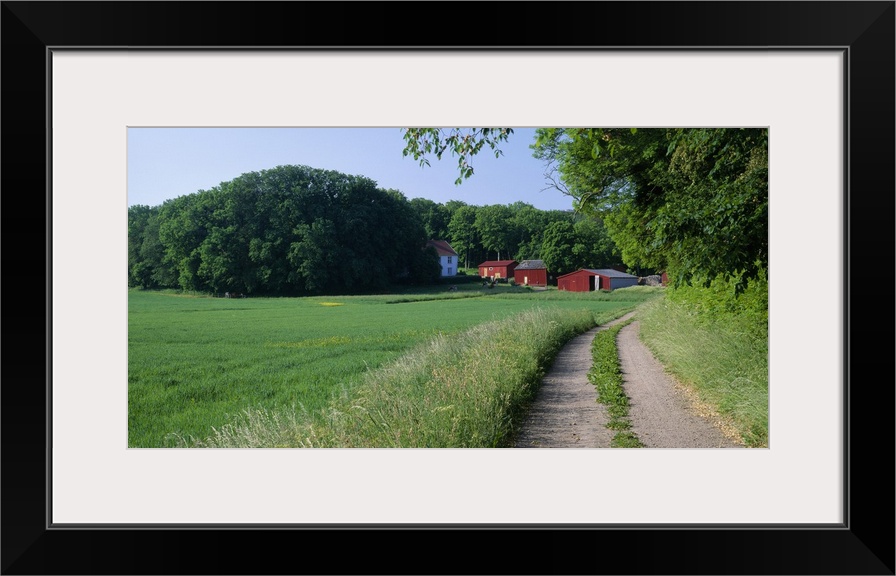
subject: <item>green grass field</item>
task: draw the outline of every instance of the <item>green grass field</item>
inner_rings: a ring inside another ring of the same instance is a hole
[[[385,368],[414,348],[441,337],[452,338],[479,324],[503,320],[531,310],[587,310],[597,324],[618,317],[657,293],[650,289],[636,288],[606,293],[575,294],[551,290],[540,292],[518,287],[500,286],[487,290],[476,284],[464,285],[452,293],[444,288],[378,296],[226,299],[161,292],[129,290],[129,447],[163,447],[175,445],[175,436],[204,438],[247,410],[295,411],[297,407],[313,413],[323,410],[338,396],[357,385],[365,374]],[[475,362],[469,349],[457,363]],[[520,334],[519,338],[538,339],[538,330]]]

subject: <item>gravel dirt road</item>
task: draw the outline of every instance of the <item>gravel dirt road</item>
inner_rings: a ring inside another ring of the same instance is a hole
[[[638,337],[639,323],[635,321],[620,330],[617,339],[624,387],[629,398],[631,429],[647,448],[709,448],[742,447],[730,430],[724,431],[720,420],[694,400],[687,390],[670,376]],[[598,332],[633,317],[633,312],[612,322],[595,328],[571,340],[558,354],[551,368],[543,379],[542,385],[516,438],[514,447],[531,448],[609,448],[614,432],[605,428],[608,418],[605,407],[597,401],[596,388],[586,378],[592,364],[591,343]]]

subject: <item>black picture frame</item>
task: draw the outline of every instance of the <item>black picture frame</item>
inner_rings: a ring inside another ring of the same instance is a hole
[[[3,2],[2,7],[2,171],[5,280],[1,297],[7,312],[3,326],[2,445],[2,573],[7,574],[116,574],[451,573],[506,574],[894,574],[894,402],[892,309],[894,238],[894,2],[425,2]],[[466,47],[486,48],[771,49],[843,50],[847,55],[846,114],[845,311],[845,523],[841,526],[644,526],[601,529],[425,526],[295,529],[197,526],[186,529],[147,526],[56,529],[48,524],[49,427],[47,393],[52,374],[49,353],[52,278],[49,271],[48,54],[54,47],[111,48],[267,48],[296,47],[431,49]]]

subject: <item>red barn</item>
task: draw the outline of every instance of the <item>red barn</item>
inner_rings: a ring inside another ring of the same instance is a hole
[[[545,266],[543,260],[523,260],[514,270],[514,280],[517,285],[538,286],[543,287],[547,286],[547,271]]]
[[[489,278],[493,279],[500,278],[508,278],[513,277],[513,273],[518,264],[515,260],[497,260],[495,261],[485,261],[478,266],[479,276],[483,278]]]
[[[558,277],[558,289],[567,291],[582,292],[601,290],[610,290],[637,285],[638,277],[611,269],[581,269]]]

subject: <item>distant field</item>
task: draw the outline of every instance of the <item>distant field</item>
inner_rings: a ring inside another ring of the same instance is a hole
[[[412,348],[439,335],[452,335],[484,322],[496,321],[534,308],[590,311],[598,323],[621,315],[652,295],[651,289],[627,289],[609,293],[574,294],[550,290],[542,292],[504,286],[486,290],[477,285],[462,285],[457,293],[438,290],[378,296],[228,299],[135,290],[129,292],[129,447],[161,447],[173,445],[168,434],[203,437],[227,421],[227,417],[249,408],[286,409],[299,405],[310,411],[320,410],[343,387],[351,388],[365,371],[377,369],[393,361]]]

